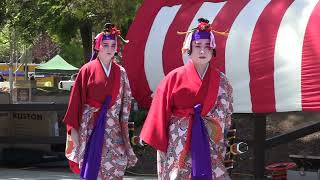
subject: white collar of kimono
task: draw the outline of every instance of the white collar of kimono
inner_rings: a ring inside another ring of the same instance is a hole
[[[198,74],[202,81],[208,69],[209,65],[209,63],[208,63],[203,74],[201,74],[203,75],[199,74],[199,71]]]
[[[110,61],[108,69],[105,64],[100,61],[104,70],[107,77],[109,77],[111,69],[112,63],[112,61]]]

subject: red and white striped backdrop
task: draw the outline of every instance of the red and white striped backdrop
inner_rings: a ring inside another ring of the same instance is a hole
[[[238,113],[265,112],[308,111],[320,111],[320,0],[230,0],[226,1],[220,0],[203,1],[199,0],[145,0],[129,30],[127,37],[131,42],[125,46],[123,54],[124,65],[128,73],[133,94],[140,106],[149,107],[151,100],[150,95],[156,88],[161,79],[171,70],[184,64],[187,59],[181,56],[181,48],[184,37],[176,35],[176,31],[185,31],[196,25],[198,17],[204,17],[211,20],[213,28],[219,31],[229,30],[229,37],[216,36],[217,50],[217,56],[214,60],[220,64],[221,70],[225,72],[234,89],[234,110]]]

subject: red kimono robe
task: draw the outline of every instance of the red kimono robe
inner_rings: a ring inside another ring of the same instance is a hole
[[[202,104],[203,107],[201,113],[202,118],[209,137],[210,147],[210,152],[213,179],[230,179],[224,166],[224,159],[227,143],[224,134],[230,127],[231,123],[232,105],[232,89],[224,74],[215,69],[211,62],[203,80],[201,80],[191,60],[187,64],[170,72],[162,81],[157,88],[152,104],[140,135],[141,139],[158,150],[158,174],[160,179],[191,179],[191,174],[190,137],[194,111],[193,108],[196,104]]]
[[[84,65],[79,72],[70,96],[69,105],[66,114],[64,118],[64,122],[67,126],[67,131],[66,156],[70,161],[70,167],[75,173],[79,173],[79,167],[81,170],[86,145],[92,131],[101,106],[107,96],[111,96],[112,98],[107,111],[105,130],[101,160],[101,164],[98,177],[101,179],[121,178],[124,174],[126,167],[132,166],[136,163],[137,159],[130,144],[128,129],[128,122],[131,105],[131,92],[127,76],[125,69],[113,62],[110,71],[109,77],[107,77],[99,58]],[[76,146],[70,135],[71,128],[76,129],[79,133],[79,146]]]

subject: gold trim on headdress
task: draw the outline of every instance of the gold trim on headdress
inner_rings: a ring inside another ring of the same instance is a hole
[[[211,33],[212,31],[213,33],[227,37],[229,34],[228,30],[227,30],[223,32],[214,30],[215,29],[211,29]],[[185,35],[189,33],[193,33],[196,29],[196,28],[190,31],[181,32],[183,31],[177,31],[177,34],[180,35]]]
[[[117,35],[120,39],[122,41],[125,43],[129,43],[129,40],[124,39],[121,35]]]

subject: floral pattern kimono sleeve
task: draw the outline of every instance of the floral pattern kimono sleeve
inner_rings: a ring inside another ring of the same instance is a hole
[[[133,151],[133,149],[131,146],[129,136],[128,122],[131,108],[131,100],[132,96],[129,81],[127,75],[125,71],[122,71],[123,75],[122,76],[123,89],[122,98],[122,102],[120,118],[120,124],[125,147],[126,147],[126,152],[128,159],[128,167],[131,167],[135,165],[137,161],[137,158]]]

